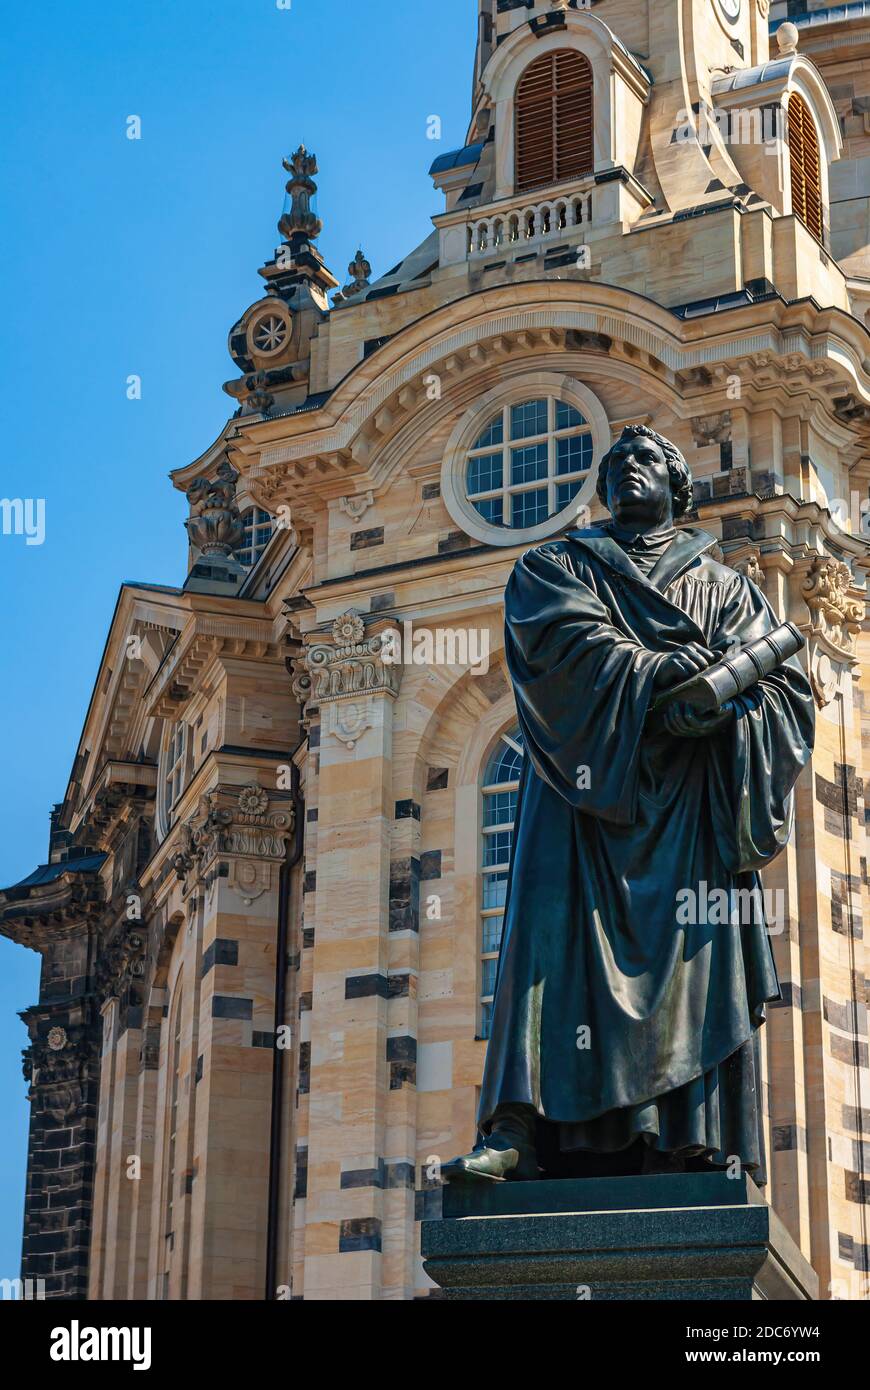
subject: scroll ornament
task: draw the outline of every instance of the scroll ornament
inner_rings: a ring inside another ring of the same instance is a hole
[[[833,700],[844,678],[858,662],[857,638],[863,623],[865,602],[851,595],[852,576],[848,566],[827,556],[816,555],[802,585],[803,596],[810,612],[808,635],[810,642],[810,677],[817,704],[822,708]]]

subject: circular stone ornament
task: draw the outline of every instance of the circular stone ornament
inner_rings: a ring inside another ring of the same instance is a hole
[[[251,340],[254,347],[260,354],[266,355],[276,353],[286,344],[289,332],[287,324],[283,317],[275,313],[267,313],[257,320],[251,330]]]
[[[717,6],[719,11],[729,25],[734,25],[740,20],[742,5],[742,0],[713,0]]]

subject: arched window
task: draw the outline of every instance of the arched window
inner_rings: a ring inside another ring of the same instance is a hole
[[[502,932],[503,914],[512,849],[519,781],[524,755],[522,736],[517,726],[502,735],[488,761],[483,775],[481,937],[480,1037],[488,1038],[490,1034],[497,965]]]
[[[517,86],[515,131],[516,147],[516,191],[520,192],[559,183],[591,173],[594,165],[593,118],[593,76],[590,62],[584,55],[572,50],[558,50],[535,59],[526,70]]]
[[[795,92],[788,99],[788,133],[793,213],[819,241],[823,241],[824,232],[820,152],[817,132],[809,106],[802,96]]]

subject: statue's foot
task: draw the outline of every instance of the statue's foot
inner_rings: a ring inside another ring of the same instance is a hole
[[[449,1183],[466,1182],[520,1180],[537,1180],[540,1175],[534,1150],[516,1139],[503,1134],[492,1134],[486,1145],[444,1165],[441,1171],[443,1181]]]
[[[668,1173],[682,1173],[686,1172],[685,1161],[682,1154],[657,1150],[650,1146],[646,1146],[643,1161],[642,1174],[646,1175]]]

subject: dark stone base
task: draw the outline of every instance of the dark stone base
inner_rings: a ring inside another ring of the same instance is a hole
[[[442,1219],[422,1223],[424,1267],[449,1300],[660,1300],[683,1301],[813,1300],[818,1297],[818,1278],[751,1179],[719,1172],[445,1187]]]

